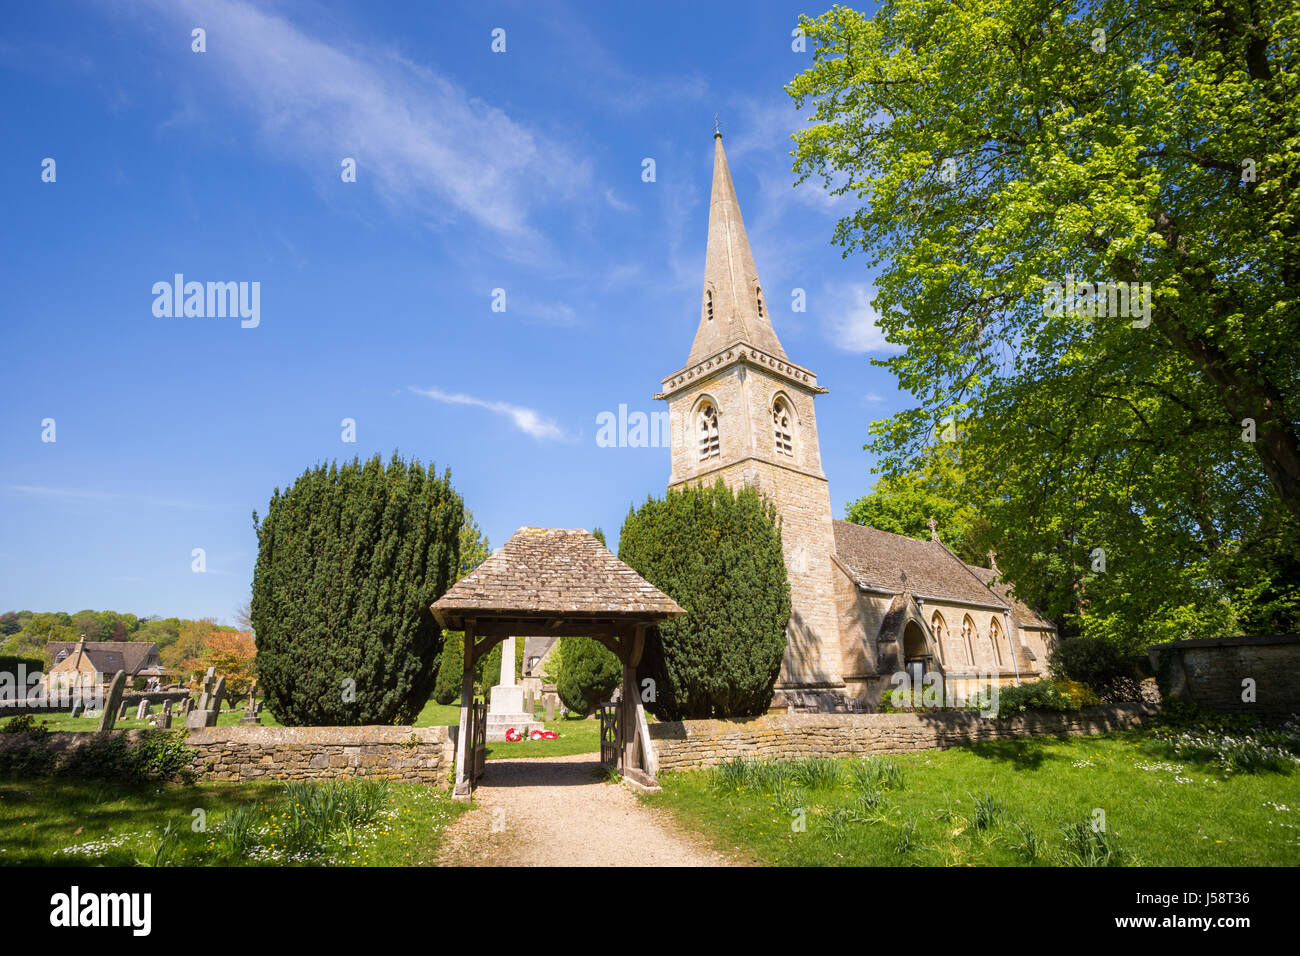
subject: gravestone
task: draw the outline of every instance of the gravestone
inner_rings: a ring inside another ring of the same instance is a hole
[[[147,698],[143,700],[141,700],[137,709],[136,720],[144,720],[150,715],[151,711],[150,703]]]
[[[546,695],[545,700],[545,720],[549,722],[555,720],[555,701],[553,695]]]
[[[187,717],[193,708],[194,700],[192,697],[186,696],[181,703],[181,717],[183,718]]]
[[[164,701],[160,717],[160,724],[163,729],[170,729],[172,720],[172,701],[169,699]]]
[[[74,701],[71,709],[70,716],[74,718],[82,716],[85,707],[83,700],[78,696]]]
[[[202,684],[201,692],[196,709],[201,710],[206,710],[211,709],[211,697],[216,678],[215,675],[215,667],[209,667],[204,677]]]
[[[116,721],[124,714],[126,706],[122,699],[126,676],[124,671],[119,670],[115,675],[110,683],[98,728],[99,731],[112,731]]]
[[[250,686],[248,701],[246,707],[244,716],[240,719],[240,724],[260,724],[260,708],[256,698],[256,680]]]
[[[129,702],[123,700],[121,703],[116,716],[116,720],[125,720],[129,706]]]
[[[200,699],[199,706],[187,715],[186,722],[186,729],[198,729],[217,726],[225,685],[224,677],[220,677],[210,691],[205,690]],[[210,681],[215,673],[215,668],[210,668],[204,680],[205,688],[211,687]]]

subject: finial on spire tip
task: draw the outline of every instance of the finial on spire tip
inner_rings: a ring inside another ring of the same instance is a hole
[[[714,138],[721,138],[720,126],[718,118],[718,114],[715,114]]]

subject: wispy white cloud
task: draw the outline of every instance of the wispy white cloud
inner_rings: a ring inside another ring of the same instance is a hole
[[[830,299],[832,306],[826,313],[825,332],[828,339],[838,349],[852,353],[876,353],[895,354],[902,351],[902,346],[887,341],[879,326],[879,314],[870,302],[875,296],[875,288],[869,284],[849,283],[841,292]]]
[[[566,146],[514,120],[502,110],[480,100],[431,69],[390,50],[316,38],[287,19],[236,0],[142,0],[186,28],[201,23],[209,34],[206,58],[216,69],[205,71],[227,83],[238,104],[252,112],[266,141],[299,163],[337,178],[343,156],[357,159],[359,185],[366,180],[395,207],[413,209],[433,219],[445,219],[448,207],[498,234],[525,240],[539,239],[529,223],[529,215],[543,199],[572,198],[589,188],[591,164]]]
[[[460,393],[449,393],[435,387],[424,389],[410,385],[411,391],[442,403],[479,407],[510,418],[515,426],[537,440],[568,440],[569,436],[553,420],[545,418],[536,410],[503,402],[484,399]]]
[[[148,495],[120,493],[88,489],[57,488],[45,486],[10,485],[5,489],[12,493],[32,497],[66,501],[105,502],[136,503],[153,507],[208,511],[218,509],[206,503]]]

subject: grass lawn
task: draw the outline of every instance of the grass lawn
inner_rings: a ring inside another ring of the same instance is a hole
[[[548,722],[542,721],[547,730],[555,731],[560,736],[553,740],[488,743],[486,756],[488,760],[527,757],[565,756],[599,752],[599,721],[595,719],[560,719]],[[451,726],[459,723],[460,714],[459,705],[440,705],[430,700],[416,720],[415,726]]]
[[[114,785],[44,778],[30,781],[0,781],[0,865],[117,866],[148,865],[282,865],[385,866],[433,864],[446,826],[468,805],[452,803],[448,792],[417,784],[367,784],[363,781],[300,784],[291,800],[284,783]],[[206,829],[195,833],[196,810],[204,810]]]
[[[100,717],[71,717],[66,714],[45,714],[34,717],[38,723],[43,723],[49,731],[97,731]],[[135,719],[131,716],[115,722],[114,729],[146,729],[151,726],[147,721]],[[244,713],[242,708],[234,711],[222,712],[218,718],[218,726],[230,726],[238,724]],[[262,726],[281,726],[265,707],[261,713]],[[172,729],[184,729],[184,722],[178,712],[173,714]],[[159,708],[154,706],[152,713],[158,714]]]
[[[505,759],[523,756],[563,756],[599,752],[599,721],[595,719],[584,720],[560,718],[549,722],[543,721],[545,728],[561,735],[555,740],[531,741],[515,743],[493,743],[488,746],[487,759]],[[452,726],[459,724],[459,705],[441,705],[431,700],[423,709],[414,723],[415,727]],[[99,717],[70,717],[65,714],[37,715],[36,719],[52,731],[96,731]],[[218,719],[218,726],[237,726],[243,714],[242,710],[222,713]],[[132,718],[116,721],[115,729],[146,729],[149,723]],[[262,726],[281,726],[267,710],[262,710]],[[172,729],[183,729],[183,722],[175,717]]]
[[[802,763],[802,777],[783,780],[772,765],[661,774],[662,794],[641,797],[652,805],[666,807],[685,824],[706,834],[723,850],[737,850],[767,865],[1091,865],[1105,859],[1137,865],[1197,866],[1300,865],[1300,771],[1221,774],[1214,766],[1188,763],[1171,756],[1165,746],[1136,732],[1093,737],[990,742],[947,750],[861,760],[815,760]],[[1088,825],[1104,811],[1105,836]],[[888,763],[901,770],[901,781],[889,779]]]

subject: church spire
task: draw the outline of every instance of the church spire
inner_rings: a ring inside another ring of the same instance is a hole
[[[710,206],[704,289],[700,323],[687,364],[696,363],[731,345],[741,342],[760,349],[778,359],[789,361],[771,325],[766,296],[760,285],[722,143],[721,132],[715,129],[714,168]]]

